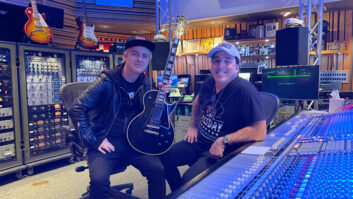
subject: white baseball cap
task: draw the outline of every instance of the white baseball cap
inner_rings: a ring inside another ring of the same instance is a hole
[[[224,41],[215,47],[211,49],[208,53],[208,57],[211,58],[212,58],[214,54],[220,51],[224,51],[230,55],[238,58],[240,62],[240,54],[236,47],[232,44],[228,42]]]

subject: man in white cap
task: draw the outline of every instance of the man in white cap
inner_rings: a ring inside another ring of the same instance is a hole
[[[208,52],[212,64],[211,69],[212,77],[206,80],[194,100],[192,110],[192,115],[188,132],[183,141],[176,144],[163,157],[163,164],[165,165],[166,177],[170,186],[173,191],[193,178],[197,175],[211,166],[223,157],[238,148],[246,142],[257,141],[264,139],[267,131],[262,104],[259,94],[255,87],[248,81],[238,77],[240,58],[239,52],[233,44],[227,42],[223,42]],[[177,166],[189,165],[190,167],[181,178]]]

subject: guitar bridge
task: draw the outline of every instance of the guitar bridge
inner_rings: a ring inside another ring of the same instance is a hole
[[[147,133],[157,135],[159,135],[159,132],[149,130],[145,129],[144,132]]]
[[[161,128],[158,126],[147,124],[146,126],[150,128],[159,129]]]

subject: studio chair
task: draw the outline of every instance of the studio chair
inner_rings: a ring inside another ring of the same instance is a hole
[[[269,127],[271,122],[278,111],[280,105],[278,96],[277,96],[273,94],[264,92],[260,92],[260,97],[262,100],[263,104],[265,117],[267,125],[267,127]]]
[[[70,124],[68,126],[64,126],[62,130],[66,133],[66,142],[68,143],[72,155],[71,160],[72,162],[83,160],[87,160],[86,153],[86,148],[82,144],[80,140],[78,135],[78,131],[76,130],[74,124],[73,126],[70,120]],[[63,85],[60,89],[60,98],[64,106],[68,112],[72,104],[77,97],[93,83],[86,82],[77,82],[75,83],[68,83]],[[122,199],[139,199],[131,195],[133,188],[133,183],[126,183],[128,184],[123,184],[112,186],[110,188],[110,192],[111,198]],[[114,169],[113,174],[122,172],[127,168],[126,164],[125,166],[120,166]],[[89,168],[89,164],[88,166],[80,166],[75,169],[76,172],[81,172]],[[89,199],[89,189],[87,189],[87,192],[82,195],[81,199]]]

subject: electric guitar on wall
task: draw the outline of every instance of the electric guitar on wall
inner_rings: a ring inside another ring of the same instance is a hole
[[[128,126],[127,131],[127,138],[130,145],[137,151],[144,154],[155,155],[159,155],[164,153],[170,149],[174,141],[174,130],[169,117],[176,107],[176,103],[167,105],[165,101],[166,95],[161,89],[158,90],[152,90],[145,93],[143,100],[144,108],[143,112],[138,115],[134,118],[132,120]],[[161,83],[166,84],[170,78],[175,58],[180,37],[184,32],[187,20],[184,16],[178,16],[174,33],[175,35],[165,68],[164,74]]]
[[[86,6],[85,0],[82,1],[84,12],[84,19],[82,23],[78,17],[77,16],[76,21],[80,29],[80,33],[77,39],[77,43],[75,43],[80,45],[81,47],[89,49],[94,49],[98,48],[99,45],[97,37],[96,37],[94,32],[95,26],[93,25],[91,26],[87,25]]]
[[[24,11],[29,19],[26,23],[24,27],[25,34],[32,40],[39,43],[47,43],[51,42],[53,35],[51,28],[48,26],[44,19],[45,18],[45,14],[44,13],[40,14],[38,11],[37,6],[35,0],[31,0],[31,6],[33,6],[28,8]]]

